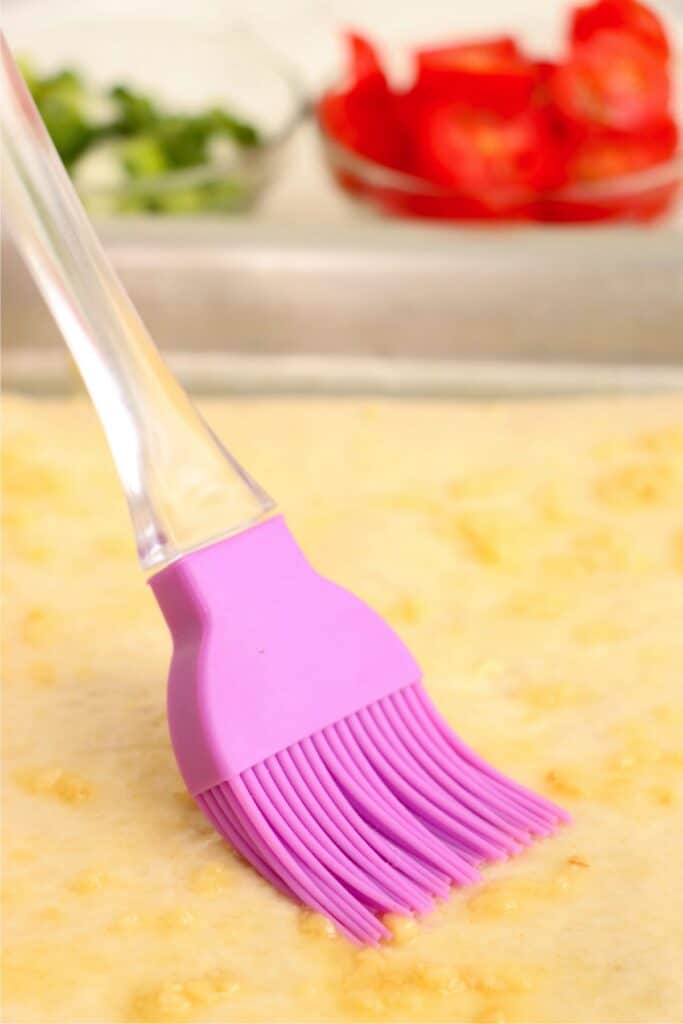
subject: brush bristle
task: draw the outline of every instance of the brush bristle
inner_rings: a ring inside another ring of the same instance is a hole
[[[434,896],[445,896],[452,884],[467,885],[479,880],[479,865],[508,857],[569,818],[564,811],[499,773],[466,747],[439,716],[419,683],[380,700],[271,757],[237,777],[205,791],[196,799],[214,825],[256,869],[279,889],[331,918],[339,929],[355,942],[375,944],[390,934],[378,916],[388,911],[410,914],[430,909]]]

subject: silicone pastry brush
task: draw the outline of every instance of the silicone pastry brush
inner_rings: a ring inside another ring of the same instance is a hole
[[[422,686],[420,668],[400,639],[377,614],[349,592],[320,576],[310,565],[268,496],[222,447],[169,372],[109,264],[53,148],[3,38],[2,55],[2,113],[5,204],[15,236],[78,365],[102,421],[129,504],[140,560],[174,639],[167,698],[170,734],[180,770],[191,794],[218,831],[276,888],[326,915],[353,941],[373,944],[389,934],[381,914],[424,912],[453,885],[477,882],[481,865],[509,857],[568,818],[562,810],[501,774],[470,750],[438,715]]]

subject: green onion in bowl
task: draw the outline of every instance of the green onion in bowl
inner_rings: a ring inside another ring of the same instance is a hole
[[[103,217],[124,214],[185,214],[230,213],[249,209],[260,194],[273,169],[275,155],[297,121],[295,116],[278,137],[266,137],[256,125],[228,107],[213,105],[196,112],[171,111],[153,97],[124,82],[102,89],[95,88],[82,74],[68,67],[43,77],[25,60],[21,67],[50,134],[90,213]]]

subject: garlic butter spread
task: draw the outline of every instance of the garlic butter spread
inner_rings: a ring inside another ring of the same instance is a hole
[[[246,466],[275,494],[314,565],[365,597],[400,632],[421,662],[430,694],[454,728],[492,763],[570,809],[575,823],[508,863],[486,870],[484,885],[457,891],[422,920],[390,919],[395,939],[378,950],[354,948],[323,919],[276,893],[216,835],[184,792],[168,741],[164,704],[170,637],[136,562],[125,505],[96,419],[85,399],[32,401],[8,397],[4,409],[4,664],[3,997],[7,1022],[304,1022],[309,1021],[672,1022],[683,1018],[683,398],[473,404],[343,400],[233,400],[206,403],[204,413]]]

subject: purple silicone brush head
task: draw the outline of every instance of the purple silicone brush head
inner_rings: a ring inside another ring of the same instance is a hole
[[[174,651],[169,682],[169,720],[176,757],[188,788],[214,826],[274,885],[329,917],[353,941],[375,943],[389,933],[376,915],[389,911],[407,913],[426,910],[454,884],[466,885],[479,880],[479,866],[519,851],[536,837],[549,834],[566,815],[560,809],[501,775],[470,751],[439,717],[422,687],[420,670],[408,650],[384,621],[352,594],[318,575],[303,556],[280,516],[175,561],[150,580],[173,635]]]
[[[420,670],[405,646],[379,616],[350,593],[314,573],[280,517],[266,518],[274,504],[216,440],[162,361],[103,252],[2,37],[0,69],[4,204],[17,240],[80,369],[103,424],[128,501],[143,569],[155,572],[150,582],[172,632],[174,648],[169,685],[169,720],[176,756],[189,790],[214,826],[277,888],[327,915],[354,942],[375,943],[389,934],[378,914],[424,911],[451,886],[476,882],[481,864],[508,857],[567,818],[563,811],[495,771],[466,747],[438,716],[422,687]]]

